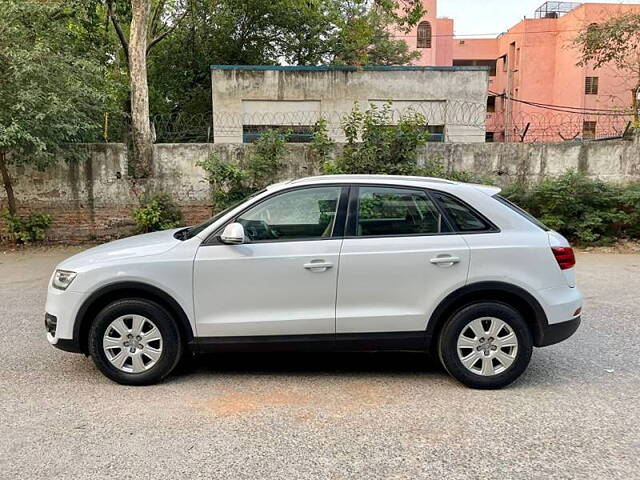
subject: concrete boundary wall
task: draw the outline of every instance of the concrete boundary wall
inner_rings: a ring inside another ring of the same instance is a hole
[[[21,166],[11,166],[10,171],[21,215],[31,212],[46,212],[54,215],[54,223],[48,237],[53,241],[74,241],[114,238],[130,234],[134,230],[130,212],[138,205],[138,198],[147,191],[168,192],[183,209],[186,223],[193,224],[206,218],[211,214],[210,189],[203,170],[195,164],[214,151],[230,160],[241,162],[254,146],[242,144],[155,144],[155,170],[150,178],[143,180],[131,179],[127,174],[127,148],[121,144],[89,145],[90,158],[83,162],[69,162],[62,160],[55,166],[44,172]],[[493,177],[499,185],[517,181],[536,182],[548,176],[558,175],[570,169],[579,170],[592,177],[614,182],[640,181],[640,142],[637,138],[632,141],[616,141],[581,143],[541,144],[428,144],[421,152],[419,162],[435,157],[442,158],[449,170],[467,170]],[[282,179],[297,178],[318,173],[320,166],[305,144],[289,144],[286,162],[287,167]],[[0,210],[6,209],[6,196],[4,189],[0,189]],[[4,224],[0,221],[0,236],[7,236],[3,233]]]

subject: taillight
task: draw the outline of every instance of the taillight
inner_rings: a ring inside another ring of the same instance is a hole
[[[574,267],[576,263],[575,257],[572,247],[552,247],[552,251],[559,265],[561,270],[565,270]]]

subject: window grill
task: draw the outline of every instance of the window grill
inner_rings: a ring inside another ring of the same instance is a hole
[[[432,44],[432,29],[431,24],[427,21],[423,21],[418,25],[417,34],[417,48],[431,48]]]
[[[598,77],[586,77],[585,82],[585,94],[588,95],[597,95],[598,93],[599,79]]]
[[[596,137],[597,122],[595,121],[584,121],[583,124],[583,139],[595,139]]]

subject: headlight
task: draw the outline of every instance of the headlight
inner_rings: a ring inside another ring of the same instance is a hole
[[[56,270],[53,277],[52,286],[57,289],[62,290],[66,290],[71,283],[72,283],[75,278],[77,274],[74,272],[62,270]]]

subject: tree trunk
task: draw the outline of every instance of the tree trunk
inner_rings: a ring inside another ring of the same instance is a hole
[[[1,173],[4,186],[7,196],[8,208],[10,215],[16,215],[17,211],[16,202],[11,181],[7,167],[6,162],[6,158],[5,153],[0,153],[0,173]]]
[[[134,172],[137,177],[145,177],[151,174],[153,158],[152,133],[150,127],[149,98],[147,76],[147,43],[151,0],[131,0],[132,14],[129,43],[129,65],[131,100],[132,126],[134,164]]]

